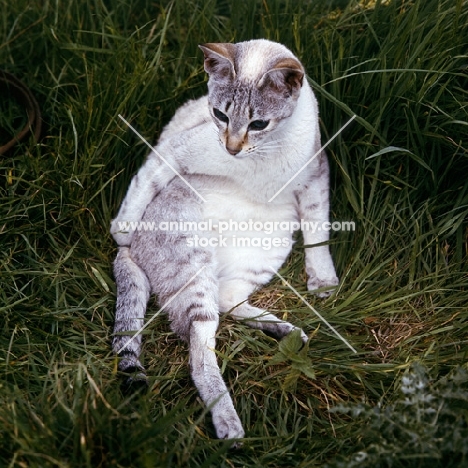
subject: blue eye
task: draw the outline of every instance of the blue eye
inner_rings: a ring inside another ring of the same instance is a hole
[[[213,112],[216,118],[221,121],[227,123],[229,122],[229,118],[222,112],[218,109],[217,108],[213,108]]]
[[[257,131],[265,129],[268,126],[269,122],[270,121],[255,120],[250,123],[248,127],[249,130],[257,130]]]

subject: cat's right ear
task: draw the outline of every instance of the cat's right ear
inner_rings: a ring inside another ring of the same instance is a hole
[[[235,77],[234,61],[236,49],[234,44],[228,43],[207,43],[199,45],[204,54],[204,70],[211,76],[222,81],[227,80],[232,81]]]

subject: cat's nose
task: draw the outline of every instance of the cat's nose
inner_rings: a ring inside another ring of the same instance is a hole
[[[237,148],[231,148],[228,146],[226,146],[226,150],[230,153],[228,154],[234,155],[238,154],[240,151],[240,147],[239,149]]]

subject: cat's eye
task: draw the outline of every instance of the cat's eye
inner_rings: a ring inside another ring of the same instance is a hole
[[[248,127],[249,130],[257,130],[257,131],[265,129],[268,126],[269,122],[270,121],[255,120],[250,123]]]
[[[213,108],[213,112],[216,118],[221,121],[227,123],[229,122],[229,119],[227,115],[226,115],[218,109],[217,108]]]

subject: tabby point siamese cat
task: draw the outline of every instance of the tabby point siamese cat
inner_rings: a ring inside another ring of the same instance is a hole
[[[117,294],[113,348],[119,359],[118,369],[130,375],[128,382],[146,381],[145,371],[139,359],[142,344],[141,335],[134,334],[144,326],[144,317],[150,294],[156,294],[160,305],[168,315],[172,330],[189,345],[191,375],[202,399],[210,410],[217,437],[230,439],[243,438],[244,431],[218,366],[215,351],[215,338],[221,313],[229,313],[232,317],[280,338],[299,328],[249,304],[248,299],[252,292],[269,282],[290,253],[293,241],[290,225],[297,227],[299,221],[325,223],[329,216],[329,168],[326,154],[321,150],[317,101],[307,82],[302,64],[285,46],[266,40],[252,40],[239,43],[208,43],[199,46],[204,54],[204,67],[209,76],[208,95],[188,102],[179,109],[163,131],[157,145],[133,179],[116,218],[112,221],[111,232],[119,247],[114,266]],[[306,250],[307,289],[323,297],[328,295],[338,281],[326,241],[330,238],[327,230],[303,230],[304,245],[318,245]],[[131,223],[141,221],[152,226],[166,226],[159,229],[130,229]],[[187,229],[166,229],[169,223],[185,225]],[[300,329],[303,342],[308,336]]]

